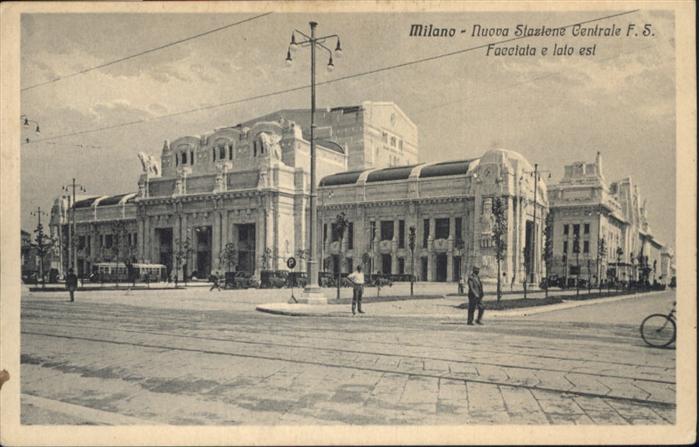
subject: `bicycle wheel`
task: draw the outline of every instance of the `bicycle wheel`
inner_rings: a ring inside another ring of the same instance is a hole
[[[648,345],[655,347],[665,347],[669,345],[675,340],[676,332],[676,325],[674,321],[666,315],[660,314],[652,314],[644,319],[640,327],[641,336]]]

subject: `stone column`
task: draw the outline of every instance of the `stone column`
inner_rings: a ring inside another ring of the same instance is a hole
[[[212,233],[211,242],[211,265],[213,270],[217,270],[221,268],[220,261],[220,251],[222,235],[222,231],[221,218],[220,211],[216,210],[212,214]]]
[[[254,261],[255,269],[255,277],[259,279],[260,277],[260,272],[263,268],[262,259],[262,255],[264,254],[265,244],[265,211],[264,206],[261,206],[255,214],[255,222],[256,226],[255,237],[255,257]]]
[[[180,249],[182,241],[181,221],[182,217],[178,214],[174,214],[174,218],[172,256],[173,268],[178,281],[182,279],[182,265],[185,261],[181,258],[179,268],[178,268],[177,264],[177,259],[176,254]]]
[[[145,240],[146,236],[145,225],[145,219],[147,218],[139,213],[138,222],[138,228],[137,232],[138,236],[138,258],[140,262],[143,262],[145,257]],[[92,246],[95,244],[91,244],[91,248]]]
[[[271,271],[276,269],[276,245],[274,242],[274,215],[276,211],[276,207],[273,206],[271,198],[269,196],[264,212],[264,240],[265,248],[270,248],[272,257],[268,259],[268,267]]]

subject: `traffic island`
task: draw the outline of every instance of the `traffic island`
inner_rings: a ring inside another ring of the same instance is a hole
[[[352,300],[351,298],[343,298],[339,299],[328,299],[326,305],[310,304],[300,302],[296,303],[283,303],[285,302],[263,304],[256,306],[256,310],[262,312],[280,315],[293,316],[312,316],[335,317],[353,317],[350,307]],[[364,306],[370,306],[376,303],[380,303],[400,301],[443,299],[443,295],[432,294],[430,295],[399,296],[397,295],[367,297],[365,296],[362,301]]]

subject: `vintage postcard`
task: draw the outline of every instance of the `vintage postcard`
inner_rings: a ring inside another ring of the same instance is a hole
[[[696,150],[695,5],[690,2],[272,2],[171,2],[167,3],[9,2],[2,4],[2,107],[0,441],[4,445],[173,445],[634,444],[690,443],[696,439]]]

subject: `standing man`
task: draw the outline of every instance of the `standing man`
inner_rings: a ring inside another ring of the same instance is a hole
[[[471,274],[468,279],[468,297],[469,301],[468,310],[468,316],[467,325],[473,325],[473,319],[476,308],[478,308],[478,316],[476,320],[477,324],[482,325],[482,319],[484,311],[484,308],[481,302],[484,294],[481,281],[478,275],[479,273],[479,267],[474,266]]]
[[[352,314],[355,315],[355,306],[359,313],[364,313],[362,310],[361,305],[363,293],[363,289],[365,280],[364,275],[362,272],[361,266],[356,266],[356,271],[348,275],[348,279],[352,282],[353,286],[352,310]]]
[[[68,273],[66,276],[66,287],[69,292],[70,296],[70,302],[74,302],[74,294],[77,288],[78,284],[78,279],[74,272],[72,268],[69,268]]]

